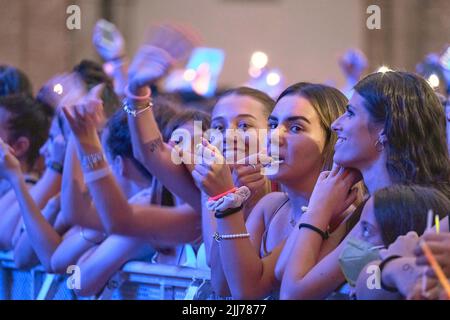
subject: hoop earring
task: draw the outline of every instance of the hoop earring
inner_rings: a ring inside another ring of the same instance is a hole
[[[375,147],[378,152],[382,152],[384,149],[385,148],[383,143],[380,139],[379,137],[375,143]]]

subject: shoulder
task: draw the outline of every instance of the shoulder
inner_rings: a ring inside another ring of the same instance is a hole
[[[258,202],[253,210],[251,215],[263,216],[266,223],[271,220],[276,211],[285,203],[289,200],[286,194],[282,192],[272,192],[267,194]]]

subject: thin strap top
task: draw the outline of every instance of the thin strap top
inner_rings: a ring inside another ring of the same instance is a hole
[[[270,254],[270,252],[268,252],[266,244],[267,238],[267,234],[271,223],[273,219],[280,209],[288,202],[289,202],[289,198],[286,193],[285,196],[286,196],[286,200],[278,207],[270,218],[270,219],[266,227],[262,236],[261,249],[262,249],[261,256],[262,257],[264,257]]]

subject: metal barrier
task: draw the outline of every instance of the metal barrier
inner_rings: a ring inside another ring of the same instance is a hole
[[[97,297],[85,298],[80,299],[123,300],[178,300],[188,298],[192,299],[195,295],[195,291],[200,284],[210,279],[210,271],[205,269],[158,264],[139,261],[130,261],[110,279],[101,294]],[[41,266],[25,271],[17,269],[11,253],[0,252],[0,300],[72,300],[79,299],[72,290],[66,287],[67,276],[45,273]]]

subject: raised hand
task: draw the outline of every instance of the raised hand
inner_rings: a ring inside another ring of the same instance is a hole
[[[450,233],[446,232],[442,232],[439,234],[434,233],[436,232],[430,230],[423,235],[422,240],[426,242],[431,251],[447,277],[450,278]],[[418,244],[414,250],[414,253],[417,258],[416,263],[420,266],[429,266],[429,263],[425,256],[423,250]],[[432,268],[428,268],[428,276],[436,277]]]
[[[22,174],[21,170],[21,166],[19,160],[15,157],[13,149],[0,138],[0,178],[6,179],[6,180],[10,181],[15,178],[16,178]]]
[[[147,35],[147,44],[161,49],[168,53],[173,61],[180,61],[186,59],[190,54],[194,47],[196,47],[200,41],[198,35],[196,35],[194,31],[189,29],[185,26],[181,26],[173,24],[163,24],[150,29]]]
[[[437,300],[441,297],[444,301],[448,299],[444,297],[445,292],[440,285],[438,280],[434,278],[427,278],[426,285],[427,286],[423,287],[423,283],[422,276],[417,278],[414,287],[407,292],[406,298],[409,300]]]
[[[76,103],[76,101],[86,94],[85,87],[80,77],[75,73],[65,73],[54,76],[46,82],[39,92],[37,96],[38,100],[48,104],[54,108],[57,109],[65,105],[72,105]]]
[[[232,170],[232,175],[235,186],[239,187],[246,186],[250,189],[252,196],[256,196],[262,192],[264,192],[264,188],[267,181],[265,175],[262,175],[263,165],[270,162],[270,158],[264,153],[260,153],[258,154],[254,154],[242,159],[236,164],[231,166]]]
[[[103,84],[99,84],[90,90],[90,91],[80,103],[72,107],[64,107],[63,111],[71,129],[79,144],[86,147],[93,146],[99,146],[99,138],[97,132],[98,129],[102,128],[105,120],[103,109],[103,103],[100,96],[104,86]]]
[[[315,186],[308,205],[309,209],[324,209],[323,212],[330,213],[329,220],[345,211],[357,198],[358,189],[352,187],[362,178],[358,171],[341,167],[335,165],[331,171],[323,171],[320,175]]]
[[[225,159],[218,149],[209,143],[206,139],[202,138],[202,144],[197,146],[196,154],[198,158],[202,158],[202,162],[195,165],[192,175],[198,187],[209,196],[215,196],[231,189],[235,186],[232,177],[230,167],[225,164]]]
[[[414,257],[414,250],[418,244],[419,240],[419,237],[416,232],[412,231],[405,234],[407,235],[399,236],[396,241],[389,245],[387,249],[380,250],[380,255],[382,259],[384,259],[390,256],[397,255],[404,257]]]
[[[340,58],[339,63],[340,67],[344,74],[347,79],[352,79],[358,81],[364,71],[367,67],[367,59],[363,53],[359,50],[355,49],[350,49]]]
[[[49,159],[47,160],[58,163],[62,165],[64,162],[65,153],[66,149],[66,142],[64,136],[60,134],[53,138],[49,145]]]
[[[158,27],[149,35],[147,40],[138,51],[129,68],[129,87],[133,91],[144,86],[149,85],[166,75],[171,66],[175,63],[187,57],[195,46],[195,38],[184,28],[176,27],[172,25],[163,25]]]
[[[103,19],[96,22],[93,32],[93,36],[92,38],[93,44],[97,52],[104,61],[108,61],[115,60],[121,58],[125,56],[125,42],[123,36],[115,25]],[[107,34],[109,36],[104,36]]]

